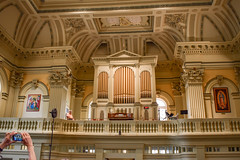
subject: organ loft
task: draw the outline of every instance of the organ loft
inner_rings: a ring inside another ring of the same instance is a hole
[[[120,120],[157,120],[157,109],[156,96],[155,73],[155,65],[156,67],[158,56],[143,56],[124,50],[123,50],[116,53],[106,57],[96,57],[92,58],[94,63],[95,72],[94,77],[93,102],[91,106],[91,115],[92,119],[99,120],[115,119]]]

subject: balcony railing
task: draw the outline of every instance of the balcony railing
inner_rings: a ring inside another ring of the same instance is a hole
[[[96,135],[114,135],[119,134],[120,130],[122,135],[136,136],[137,135],[144,135],[144,134],[156,136],[167,135],[200,135],[207,134],[205,135],[228,134],[240,134],[240,118],[230,118],[228,119],[183,119],[168,121],[109,121],[72,121],[60,119],[55,119],[54,124],[54,133],[59,134]],[[26,131],[30,133],[40,133],[47,134],[51,133],[52,119],[38,118],[39,119],[29,118],[0,118],[0,132],[20,131]]]

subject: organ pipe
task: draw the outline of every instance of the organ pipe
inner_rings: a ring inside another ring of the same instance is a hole
[[[117,69],[114,75],[114,103],[118,103],[116,104],[123,103],[134,103],[134,83],[135,79],[134,78],[134,72],[128,67],[119,67],[121,68]]]
[[[141,72],[140,78],[141,94],[141,98],[151,98],[151,81],[150,72],[146,71],[142,71],[144,72]]]

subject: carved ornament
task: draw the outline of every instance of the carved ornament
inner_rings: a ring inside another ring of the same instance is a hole
[[[202,83],[203,79],[204,71],[203,69],[198,69],[194,68],[192,69],[184,69],[184,74],[183,72],[182,78],[185,83],[185,84],[190,83]]]
[[[10,78],[9,83],[11,87],[20,87],[22,85],[23,79],[23,73],[22,72],[18,72],[13,70],[11,73],[11,74]]]
[[[63,72],[55,72],[51,74],[49,78],[49,82],[51,86],[63,86],[67,87],[70,83],[72,78],[71,79],[71,74],[70,74],[66,72],[61,73]]]
[[[180,82],[174,82],[170,83],[172,84],[172,89],[173,95],[181,95],[182,93],[182,87]]]
[[[186,26],[186,15],[184,14],[169,14],[165,15],[165,24],[171,27],[176,29],[183,34],[185,34]]]
[[[64,27],[65,25],[65,30],[67,38],[68,41],[75,33],[76,33],[84,29],[85,29],[86,26],[82,18],[66,18],[68,19],[63,19]]]

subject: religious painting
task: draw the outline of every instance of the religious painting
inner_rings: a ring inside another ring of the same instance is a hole
[[[229,97],[228,92],[228,88],[224,87],[225,88],[213,88],[214,93],[214,97],[215,105],[216,113],[227,113],[231,112],[230,108]]]
[[[40,108],[41,96],[41,94],[29,94],[28,97],[26,112],[38,112]]]

